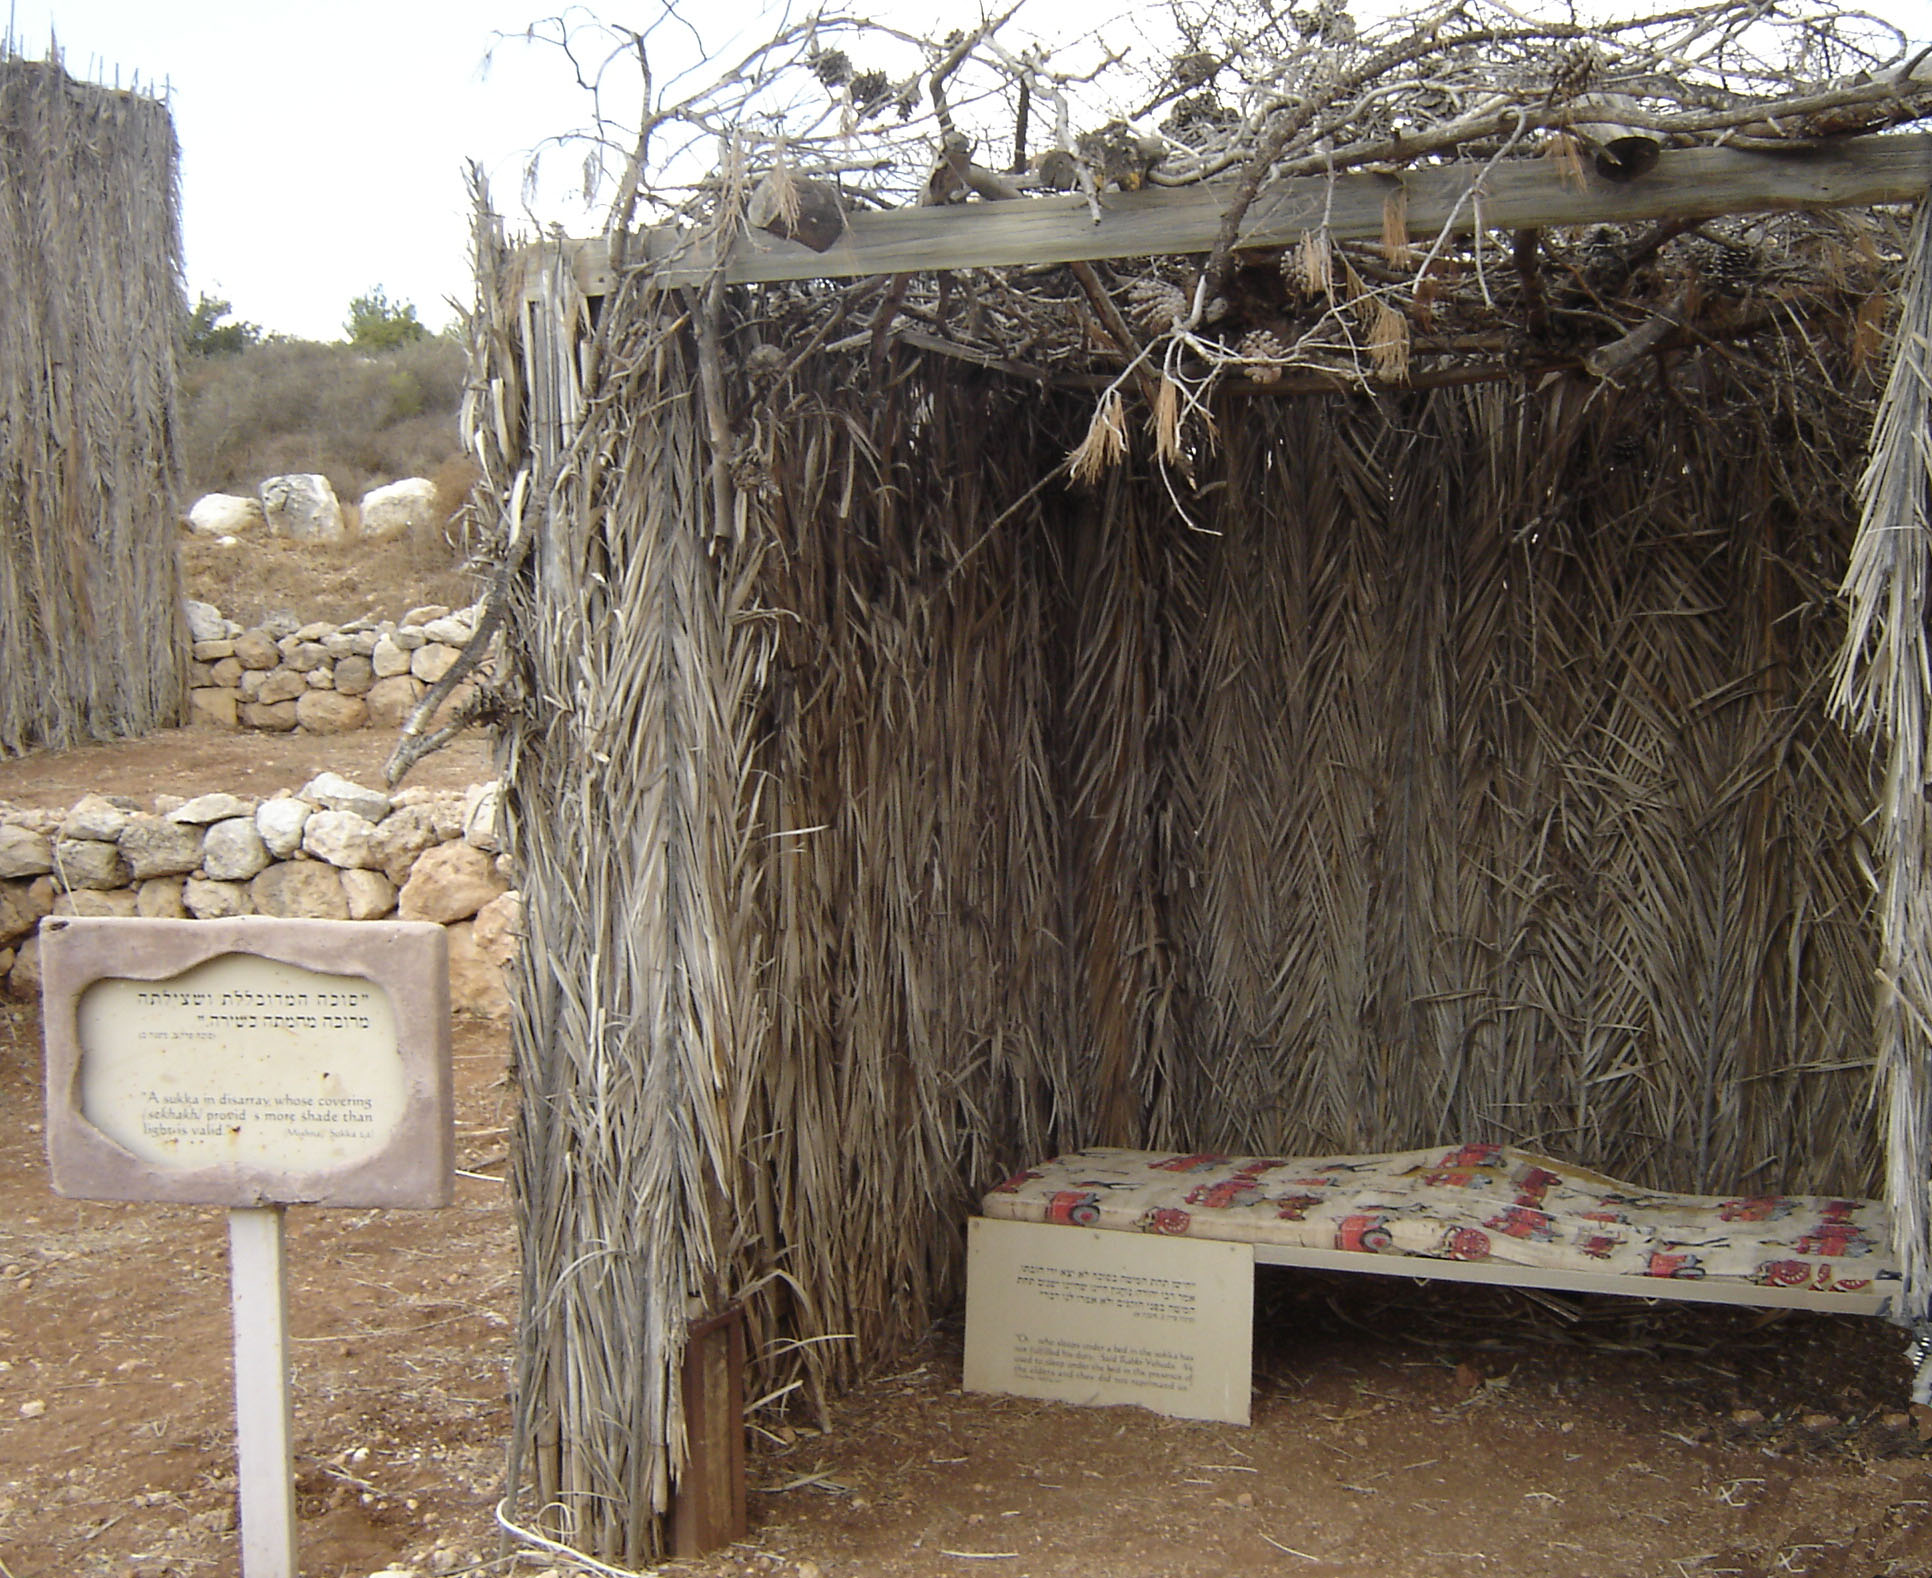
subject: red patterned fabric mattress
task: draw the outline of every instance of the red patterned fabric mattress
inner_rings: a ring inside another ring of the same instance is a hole
[[[1383,1155],[1293,1158],[1161,1153],[1095,1147],[1022,1171],[984,1196],[986,1217],[1334,1251],[1661,1280],[1656,1295],[1671,1297],[1670,1282],[1700,1281],[1805,1291],[1816,1308],[1838,1293],[1863,1304],[1897,1286],[1886,1211],[1879,1202],[1800,1196],[1689,1196],[1645,1190],[1522,1151],[1488,1144]]]

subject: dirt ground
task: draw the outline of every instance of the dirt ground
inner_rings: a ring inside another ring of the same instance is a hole
[[[753,1420],[749,1538],[699,1563],[665,1564],[694,1578],[935,1578],[986,1573],[1038,1578],[1309,1574],[1311,1578],[1452,1578],[1469,1575],[1929,1578],[1932,1573],[1932,1460],[1907,1414],[1901,1334],[1878,1322],[1414,1285],[1266,1269],[1257,1290],[1255,1421],[1249,1429],[963,1394],[956,1321],[838,1405],[828,1431],[772,1416]],[[194,1578],[238,1572],[224,1223],[219,1210],[63,1201],[49,1195],[42,1147],[40,1033],[32,1004],[0,1003],[0,1460],[0,1578]],[[501,1485],[516,1257],[504,1189],[507,1031],[466,1019],[455,1030],[461,1176],[455,1206],[441,1213],[291,1211],[289,1248],[302,1569],[309,1578],[580,1569],[564,1558],[503,1552],[493,1520]],[[61,806],[91,788],[128,794],[295,787],[325,766],[374,783],[386,741],[186,735],[0,764],[0,801]],[[419,770],[419,782],[463,784],[489,774],[482,745]]]

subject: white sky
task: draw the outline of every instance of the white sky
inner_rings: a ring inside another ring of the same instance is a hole
[[[281,0],[2,0],[19,50],[37,58],[54,37],[74,76],[166,90],[181,147],[183,225],[189,298],[204,292],[232,300],[235,316],[274,331],[318,339],[340,338],[349,300],[379,284],[437,329],[449,320],[448,298],[469,299],[467,159],[485,168],[498,209],[515,214],[528,151],[587,120],[587,103],[557,50],[519,42],[526,26],[563,8],[540,0],[336,0],[297,6]],[[710,31],[706,49],[721,48],[735,35],[768,36],[774,8],[746,0],[699,0],[682,8]],[[902,0],[890,7],[921,33],[977,18],[977,0]],[[1917,39],[1932,39],[1932,0],[1866,0]],[[1094,0],[1032,0],[1022,18],[1044,31],[1099,9]],[[595,214],[560,205],[541,216],[579,234],[595,228]],[[619,18],[656,7],[652,0],[598,0],[592,11]],[[1131,31],[1113,26],[1110,41],[1131,43]],[[1127,0],[1104,8],[1116,17]]]

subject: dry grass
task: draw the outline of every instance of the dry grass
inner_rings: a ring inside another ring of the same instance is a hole
[[[354,502],[371,487],[411,476],[430,476],[460,460],[455,415],[462,393],[463,357],[461,347],[439,337],[373,357],[345,346],[274,340],[233,355],[198,358],[188,363],[183,376],[183,456],[190,498],[214,490],[252,495],[265,477],[292,472],[326,474],[344,502]]]
[[[179,536],[180,571],[189,596],[214,604],[227,617],[248,625],[258,625],[269,613],[286,610],[302,618],[344,622],[367,615],[396,620],[411,607],[429,604],[466,605],[478,596],[478,583],[451,543],[435,531],[368,542],[352,535],[339,543],[309,543],[257,533],[232,548],[184,531]]]

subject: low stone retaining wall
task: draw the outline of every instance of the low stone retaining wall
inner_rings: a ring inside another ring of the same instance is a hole
[[[392,796],[325,772],[297,791],[262,801],[220,792],[197,797],[159,796],[151,808],[121,796],[88,795],[66,811],[0,808],[0,978],[17,997],[38,994],[38,927],[47,915],[212,918],[254,914],[364,920],[390,918],[438,922],[448,929],[453,1003],[460,1009],[492,1015],[508,1012],[502,970],[513,955],[520,926],[521,902],[496,837],[496,786],[491,783],[456,792],[407,787]]]
[[[187,610],[192,638],[191,695],[194,723],[222,729],[333,734],[369,727],[395,730],[431,685],[446,674],[473,633],[479,609],[430,606],[410,610],[400,622],[367,618],[340,625],[324,622],[298,623],[294,615],[273,615],[259,627],[245,628],[208,603],[189,602]]]

